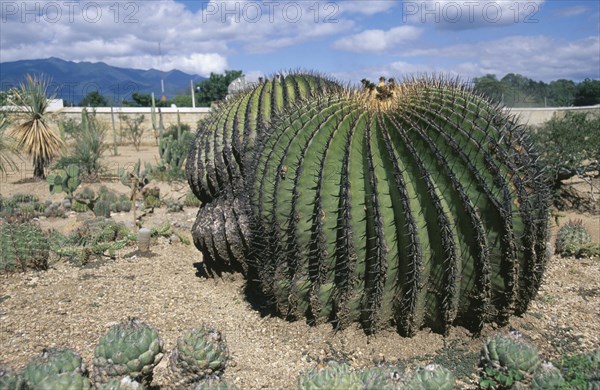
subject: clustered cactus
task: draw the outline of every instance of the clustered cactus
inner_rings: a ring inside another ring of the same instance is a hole
[[[36,270],[46,270],[48,267],[48,260],[50,248],[48,239],[42,230],[38,225],[29,222],[19,223],[0,222],[0,273],[5,273],[19,271],[24,272],[29,269]]]
[[[15,390],[39,389],[44,390],[70,389],[77,390],[90,390],[93,386],[98,390],[141,390],[151,386],[154,369],[164,356],[163,343],[157,330],[142,320],[130,318],[112,326],[108,330],[99,340],[94,352],[91,371],[88,379],[88,371],[84,362],[78,354],[68,349],[60,348],[44,349],[40,355],[32,358],[21,372],[16,373],[7,367],[0,366],[0,389]],[[226,366],[229,356],[226,344],[220,332],[204,326],[186,332],[178,339],[176,348],[171,352],[168,368],[169,383],[173,389],[225,389],[230,388],[220,377]]]
[[[358,321],[369,334],[393,325],[406,336],[425,326],[443,334],[455,323],[478,331],[486,322],[506,323],[510,315],[523,313],[538,289],[546,262],[548,194],[534,150],[521,126],[497,106],[457,82],[434,79],[410,80],[402,84],[382,79],[378,87],[366,81],[364,90],[307,88],[311,85],[330,85],[318,77],[294,74],[258,85],[221,105],[201,126],[187,163],[188,184],[203,203],[193,229],[194,242],[202,252],[208,273],[244,271],[252,289],[261,292],[280,314],[290,319],[307,318],[310,323],[332,322],[339,328]]]
[[[333,361],[321,368],[315,368],[300,376],[298,380],[298,389],[302,390],[349,389],[361,390],[365,389],[394,390],[408,389],[415,390],[454,390],[456,380],[452,372],[437,364],[431,364],[424,367],[419,367],[411,372],[405,372],[394,367],[374,367],[361,370],[353,370],[346,364]]]
[[[556,241],[556,253],[562,256],[574,256],[579,257],[588,255],[595,256],[600,255],[600,249],[597,244],[592,242],[591,237],[582,220],[570,220],[558,230]]]

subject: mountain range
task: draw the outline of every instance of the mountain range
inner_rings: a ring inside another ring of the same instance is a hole
[[[147,70],[115,67],[102,62],[74,62],[52,57],[47,59],[23,60],[0,63],[0,90],[7,90],[22,83],[26,74],[42,74],[51,80],[49,94],[56,94],[56,98],[63,99],[66,105],[76,104],[81,101],[86,94],[92,91],[97,91],[116,105],[123,100],[131,100],[132,93],[154,93],[158,100],[161,95],[161,78],[164,82],[165,96],[169,99],[180,93],[190,93],[190,79],[195,84],[207,78],[197,75],[191,75],[178,70],[174,70],[163,72],[156,69]]]

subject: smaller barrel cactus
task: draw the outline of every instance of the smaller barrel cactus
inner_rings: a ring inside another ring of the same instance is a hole
[[[153,370],[163,357],[163,342],[157,330],[144,322],[133,317],[125,321],[111,327],[105,335],[101,337],[94,351],[92,377],[96,385],[107,383],[112,379],[119,379],[128,376],[133,380],[148,386],[152,381]]]
[[[78,373],[72,372],[64,373],[52,375],[46,377],[34,387],[37,390],[56,390],[60,389],[77,390],[87,390],[91,389],[91,384],[88,378]]]
[[[536,348],[520,340],[519,336],[513,335],[506,337],[497,335],[486,342],[481,351],[481,364],[486,367],[514,369],[527,373],[533,373],[541,363],[538,353]]]
[[[361,371],[360,374],[364,389],[391,390],[400,389],[402,385],[403,372],[395,367],[371,367]]]
[[[14,372],[8,367],[0,366],[0,390],[28,390],[29,388],[27,384],[23,378],[18,374]]]
[[[48,348],[43,350],[41,354],[31,359],[22,372],[22,376],[30,387],[35,388],[41,387],[41,383],[46,383],[45,388],[72,388],[68,386],[49,386],[53,383],[67,383],[72,379],[67,379],[49,378],[64,374],[71,374],[81,377],[87,375],[87,370],[85,364],[80,355],[69,349]],[[76,383],[80,383],[77,378],[72,378]]]
[[[531,389],[537,390],[541,390],[562,389],[566,387],[566,383],[559,369],[555,367],[550,363],[546,363],[541,365],[539,369],[535,373],[532,379],[531,385]]]
[[[23,271],[24,273],[27,269],[42,270],[48,269],[48,259],[50,247],[46,236],[40,227],[32,223],[0,223],[0,273],[7,272]]]
[[[417,370],[405,380],[404,388],[416,390],[452,390],[455,385],[455,377],[452,372],[442,366],[435,364],[431,364]]]
[[[93,211],[96,217],[101,217],[110,218],[111,214],[111,204],[107,201],[99,201],[95,203]]]
[[[560,228],[557,234],[556,245],[556,253],[562,256],[570,256],[577,255],[582,248],[591,243],[591,236],[581,220],[572,221],[571,220]]]
[[[217,376],[223,371],[226,366],[228,355],[227,346],[220,332],[216,330],[208,328],[202,326],[187,332],[177,340],[177,345],[170,355],[169,364],[170,377],[171,383],[177,387],[188,386],[210,376]]]
[[[352,371],[347,364],[334,362],[329,362],[326,367],[313,369],[300,377],[298,387],[300,390],[339,389],[359,390],[363,389],[363,382],[361,376],[356,372]]]

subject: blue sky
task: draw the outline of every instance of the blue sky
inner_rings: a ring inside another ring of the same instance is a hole
[[[364,77],[375,79],[381,75],[401,78],[405,75],[427,73],[458,75],[466,79],[492,73],[501,77],[507,73],[519,73],[537,80],[600,78],[600,1],[521,0],[499,1],[483,0],[393,1],[359,0],[335,1],[255,1],[251,0],[193,1],[158,0],[154,1],[16,1],[0,0],[0,61],[54,57],[77,61],[102,61],[115,66],[169,70],[174,68],[204,76],[227,69],[241,69],[250,77],[291,69],[314,69],[354,83]]]

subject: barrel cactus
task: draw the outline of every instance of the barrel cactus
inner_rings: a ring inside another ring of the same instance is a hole
[[[29,388],[25,380],[19,374],[14,372],[8,367],[0,366],[0,390],[28,390]]]
[[[404,388],[416,390],[451,390],[455,388],[455,378],[452,372],[442,366],[434,364],[431,364],[418,369],[410,376],[406,380],[404,384]]]
[[[106,334],[101,337],[94,351],[92,378],[96,385],[106,383],[113,379],[121,379],[128,376],[133,380],[146,386],[152,382],[153,370],[163,357],[163,342],[160,338],[157,330],[139,319],[132,318],[111,327]]]
[[[556,241],[556,253],[562,256],[570,256],[577,255],[580,250],[591,242],[591,238],[589,232],[583,224],[582,220],[578,220],[574,221],[570,220],[558,230]]]
[[[22,376],[30,387],[35,388],[41,387],[41,383],[45,382],[46,384],[53,383],[58,378],[49,378],[58,376],[60,374],[72,374],[79,377],[87,376],[87,368],[80,355],[68,349],[47,348],[43,350],[41,354],[31,359],[22,372]],[[72,378],[75,384],[81,382],[76,378]],[[63,377],[61,380],[68,382],[71,380]]]
[[[247,169],[252,157],[252,153],[256,140],[260,140],[270,121],[282,109],[295,105],[302,99],[338,87],[336,83],[324,77],[309,73],[298,72],[285,75],[277,75],[269,80],[261,82],[222,103],[208,119],[200,123],[196,138],[186,162],[186,173],[189,184],[195,195],[204,203],[210,201],[228,189],[242,191],[242,177],[247,174]]]
[[[559,369],[555,367],[550,363],[543,363],[534,374],[532,380],[531,385],[531,389],[539,390],[543,390],[562,389],[566,388],[566,383]]]
[[[216,330],[203,327],[199,327],[188,332],[178,338],[176,347],[171,353],[169,361],[169,374],[170,383],[177,387],[181,387],[188,386],[210,376],[218,376],[225,368],[228,356],[226,344],[220,332]]]
[[[499,369],[511,369],[520,371],[526,374],[532,374],[541,364],[537,349],[521,340],[517,337],[511,335],[507,337],[503,336],[496,336],[487,340],[481,351],[480,365],[484,367],[491,367]]]
[[[55,390],[59,389],[78,390],[88,390],[92,388],[91,384],[88,378],[77,373],[69,372],[71,373],[63,373],[46,377],[34,387],[37,390]]]
[[[313,96],[274,116],[245,157],[243,190],[220,196],[209,204],[217,211],[208,216],[200,210],[193,233],[208,268],[227,267],[247,273],[252,289],[259,289],[281,315],[291,319],[307,318],[310,323],[332,322],[339,328],[358,321],[369,334],[391,325],[407,336],[426,326],[444,334],[455,323],[478,331],[485,322],[506,323],[510,315],[524,312],[539,287],[546,260],[548,192],[525,132],[508,113],[458,83],[434,79],[418,79],[399,84],[382,80],[378,86],[365,82],[364,90],[335,90]],[[226,253],[232,260],[218,261]],[[235,254],[242,247],[243,257]]]
[[[347,364],[334,362],[329,362],[327,366],[319,368],[315,368],[304,374],[299,377],[298,390],[338,389],[359,390],[363,390],[363,384],[361,376],[356,372],[351,370]]]
[[[48,260],[50,247],[46,236],[40,227],[36,224],[27,222],[21,223],[4,223],[0,222],[0,273],[20,271],[24,272],[28,269],[39,270],[46,270],[48,267]]]

